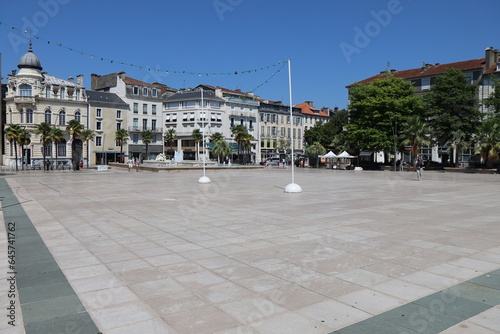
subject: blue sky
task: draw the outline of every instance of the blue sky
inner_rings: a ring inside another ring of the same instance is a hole
[[[39,0],[0,1],[0,46],[3,80],[16,66],[28,47],[28,35],[21,31],[29,29],[41,39],[33,38],[33,49],[41,61],[44,71],[63,79],[83,73],[85,86],[90,90],[90,73],[103,74],[125,71],[129,77],[149,82],[160,82],[175,88],[190,88],[201,83],[246,91],[255,90],[255,94],[265,99],[289,102],[287,66],[276,72],[283,64],[278,62],[291,58],[293,105],[312,99],[317,107],[347,107],[347,85],[379,73],[388,67],[400,70],[420,67],[423,63],[447,63],[484,57],[484,48],[491,46],[500,49],[500,36],[497,32],[500,0],[308,0],[151,0],[135,1],[85,0]],[[197,74],[172,73],[171,71],[201,73]],[[242,74],[241,70],[259,70]],[[119,62],[145,67],[124,65]]]

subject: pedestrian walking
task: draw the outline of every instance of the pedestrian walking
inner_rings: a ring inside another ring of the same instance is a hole
[[[418,156],[415,162],[415,165],[414,165],[416,173],[417,173],[417,180],[420,181],[422,176],[422,172],[423,164],[422,160],[420,156]]]

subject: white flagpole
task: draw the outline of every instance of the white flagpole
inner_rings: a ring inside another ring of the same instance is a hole
[[[294,147],[293,124],[293,114],[292,91],[291,68],[291,61],[292,60],[288,59],[288,64],[289,86],[289,96],[290,100],[289,104],[290,112],[290,123],[291,155],[291,166],[292,182],[285,187],[284,191],[288,193],[297,193],[302,192],[302,188],[297,184],[295,183],[294,176]]]
[[[202,132],[203,152],[203,176],[199,178],[198,182],[201,183],[209,183],[212,181],[205,174],[206,151],[205,140],[205,115],[203,115],[204,100],[203,93],[203,87],[201,87],[201,110],[200,114],[204,116],[202,123]]]

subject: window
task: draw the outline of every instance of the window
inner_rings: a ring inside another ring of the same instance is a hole
[[[61,87],[60,90],[60,99],[65,99],[66,97],[66,91],[65,87]]]
[[[157,120],[155,119],[152,120],[152,126],[151,124],[152,131],[156,131]]]
[[[32,87],[30,85],[24,84],[19,87],[19,92],[20,96],[32,96]]]
[[[157,89],[156,88],[152,88],[151,94],[153,97],[157,97]]]
[[[424,90],[430,90],[430,78],[422,78],[421,89]]]
[[[46,98],[50,98],[51,96],[51,88],[50,86],[46,86],[45,89],[45,96]]]
[[[81,113],[78,111],[76,111],[75,114],[75,120],[80,121],[81,121]]]
[[[133,113],[137,114],[138,112],[138,103],[134,103],[133,106]]]
[[[147,104],[143,104],[143,114],[147,114],[148,112]]]
[[[101,121],[97,121],[96,124],[96,130],[98,131],[102,130],[102,123]]]
[[[152,107],[152,115],[156,115],[157,113],[157,108],[156,104],[153,104]]]
[[[116,110],[116,118],[118,119],[122,119],[122,111],[120,110]]]
[[[138,95],[139,93],[139,88],[136,86],[134,86],[133,89],[133,93],[134,95]]]
[[[46,110],[45,113],[45,117],[44,122],[48,124],[51,124],[51,110]]]
[[[102,109],[98,108],[96,110],[96,117],[98,118],[102,118]]]
[[[145,87],[143,87],[143,91],[142,95],[145,96],[149,95],[148,94],[148,89]]]
[[[102,137],[100,136],[96,136],[95,139],[95,145],[98,146],[102,146]]]
[[[28,123],[32,124],[33,122],[33,111],[32,109],[28,109],[26,112],[26,123]]]
[[[66,150],[67,144],[66,146],[66,141],[67,140],[63,139],[61,141],[57,143],[57,153],[59,157],[64,156],[66,156]]]
[[[59,114],[59,125],[66,125],[66,115],[65,111],[60,111]]]

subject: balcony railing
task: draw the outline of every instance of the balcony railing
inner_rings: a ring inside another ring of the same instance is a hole
[[[134,126],[130,126],[132,127],[128,127],[128,131],[131,132],[138,132],[149,131],[157,133],[162,133],[162,128],[160,127],[150,127]]]

